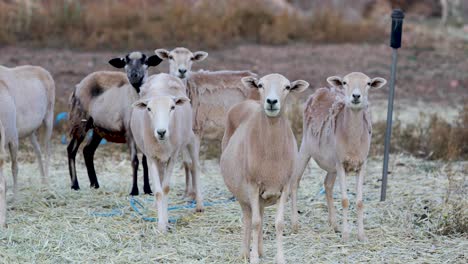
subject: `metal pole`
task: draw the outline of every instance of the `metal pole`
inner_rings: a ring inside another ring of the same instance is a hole
[[[396,78],[396,67],[398,55],[397,51],[401,46],[402,24],[403,24],[404,14],[401,10],[395,9],[392,13],[391,41],[390,46],[393,48],[392,53],[391,78],[390,81],[389,98],[387,116],[387,122],[385,138],[384,156],[383,169],[382,181],[381,194],[381,201],[385,201],[386,197],[387,180],[389,155],[392,125],[393,111],[394,93]]]

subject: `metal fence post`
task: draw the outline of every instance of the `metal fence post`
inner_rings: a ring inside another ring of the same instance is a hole
[[[386,197],[387,180],[388,172],[388,167],[390,144],[391,135],[392,127],[393,109],[394,93],[396,77],[396,67],[398,55],[397,51],[401,46],[402,29],[404,14],[400,9],[395,9],[392,13],[391,38],[390,45],[393,49],[392,54],[391,76],[390,80],[388,108],[387,115],[387,123],[385,137],[384,157],[383,166],[383,170],[381,192],[381,201],[385,201]]]

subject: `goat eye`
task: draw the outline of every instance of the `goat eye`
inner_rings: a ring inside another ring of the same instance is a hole
[[[287,90],[290,90],[291,88],[292,87],[288,85],[284,88]]]
[[[263,88],[263,84],[258,84],[258,88]]]
[[[171,110],[174,110],[175,108],[175,106],[171,106]]]
[[[173,56],[171,54],[169,57],[169,60],[173,60]]]
[[[344,81],[342,84],[345,85],[348,83]]]
[[[369,82],[366,84],[369,86],[372,84]]]
[[[147,109],[150,113],[151,112],[151,108],[148,107]]]

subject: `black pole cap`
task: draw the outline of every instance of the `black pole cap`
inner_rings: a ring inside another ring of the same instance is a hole
[[[402,27],[403,23],[404,15],[403,11],[400,9],[394,9],[391,16],[392,18],[391,33],[391,37],[390,46],[395,49],[397,49],[401,47]]]

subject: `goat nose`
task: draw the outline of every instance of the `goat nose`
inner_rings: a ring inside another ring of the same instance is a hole
[[[163,138],[166,133],[166,130],[164,129],[158,129],[157,132],[160,137]]]
[[[179,69],[179,72],[182,74],[184,74],[188,71],[185,69]]]
[[[272,99],[268,99],[266,100],[268,104],[273,105],[274,105],[279,101],[277,99],[271,100]]]
[[[352,98],[356,100],[359,99],[361,95],[357,94],[353,94],[352,96],[354,97]]]
[[[137,78],[138,77],[137,73],[132,73],[131,76],[131,78]]]

